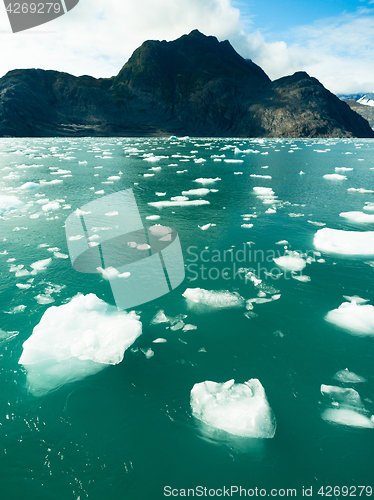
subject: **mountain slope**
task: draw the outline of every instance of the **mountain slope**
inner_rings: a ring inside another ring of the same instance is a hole
[[[374,133],[367,122],[313,78],[302,72],[272,82],[260,67],[236,53],[228,41],[222,42],[196,30],[174,41],[146,41],[138,48],[116,76],[108,79],[96,79],[88,76],[76,77],[65,73],[32,69],[11,71],[0,80],[0,136],[105,136],[167,135],[279,137],[374,137]]]

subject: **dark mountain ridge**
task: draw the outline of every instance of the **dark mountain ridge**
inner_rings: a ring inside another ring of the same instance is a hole
[[[88,76],[76,77],[66,73],[36,69],[9,71],[0,81],[0,136],[130,136],[173,135],[267,137],[374,137],[374,133],[367,121],[329,91],[316,79],[303,72],[271,81],[262,69],[254,63],[241,57],[228,41],[220,42],[213,36],[206,36],[195,30],[174,41],[146,41],[137,49],[115,78],[98,79]]]

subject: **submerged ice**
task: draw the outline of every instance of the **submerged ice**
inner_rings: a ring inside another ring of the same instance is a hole
[[[252,379],[242,384],[235,384],[235,380],[230,380],[224,383],[220,383],[209,381],[195,384],[191,391],[191,397],[190,402],[193,416],[213,428],[238,436],[250,438],[273,438],[276,430],[276,420],[267,400],[264,388],[258,379]]]
[[[42,395],[67,383],[75,381],[96,373],[111,364],[117,364],[122,361],[125,350],[133,344],[142,331],[142,326],[138,316],[134,312],[128,313],[120,311],[101,300],[93,294],[75,296],[69,303],[57,307],[53,306],[47,309],[32,334],[23,344],[23,352],[18,362],[27,369],[27,380],[30,391],[37,395]]]

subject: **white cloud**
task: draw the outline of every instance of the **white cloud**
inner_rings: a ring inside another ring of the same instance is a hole
[[[238,52],[245,57],[249,57],[262,67],[268,74],[273,79],[301,70],[307,71],[311,76],[315,76],[331,91],[337,93],[349,93],[374,91],[374,9],[360,9],[354,14],[344,14],[335,18],[328,18],[309,25],[299,27],[288,33],[288,45],[283,41],[272,43],[267,43],[264,37],[259,33],[246,34],[242,32],[233,37],[233,44]]]
[[[56,20],[32,30],[15,34],[11,34],[9,24],[4,10],[0,19],[0,46],[2,56],[0,62],[0,76],[10,69],[36,67],[70,72],[76,75],[87,74],[107,77],[116,74],[132,53],[146,39],[161,39],[172,40],[197,28],[205,34],[213,34],[222,38],[229,38],[232,33],[238,31],[240,11],[232,6],[229,0],[158,0],[139,0],[135,2],[130,0],[106,0],[102,2],[98,0],[82,0],[72,11]]]

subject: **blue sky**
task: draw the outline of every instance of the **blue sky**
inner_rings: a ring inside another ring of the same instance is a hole
[[[338,16],[344,13],[353,13],[364,6],[368,2],[341,0],[311,0],[308,2],[297,0],[285,0],[281,1],[273,0],[262,1],[256,0],[236,0],[231,3],[241,11],[243,21],[249,30],[254,27],[259,30],[268,35],[271,41],[288,36],[290,30],[298,26],[307,25],[319,20]]]
[[[172,40],[196,28],[208,35],[214,35],[220,40],[228,39],[243,57],[250,58],[264,69],[272,79],[303,70],[316,77],[330,90],[336,93],[374,92],[374,0],[311,0],[307,2],[302,0],[180,0],[80,0],[79,4],[67,14],[45,25],[17,34],[11,32],[5,10],[0,4],[0,77],[11,69],[35,67],[69,72],[75,75],[87,74],[97,77],[109,77],[116,74],[138,46],[146,39],[161,39]]]

